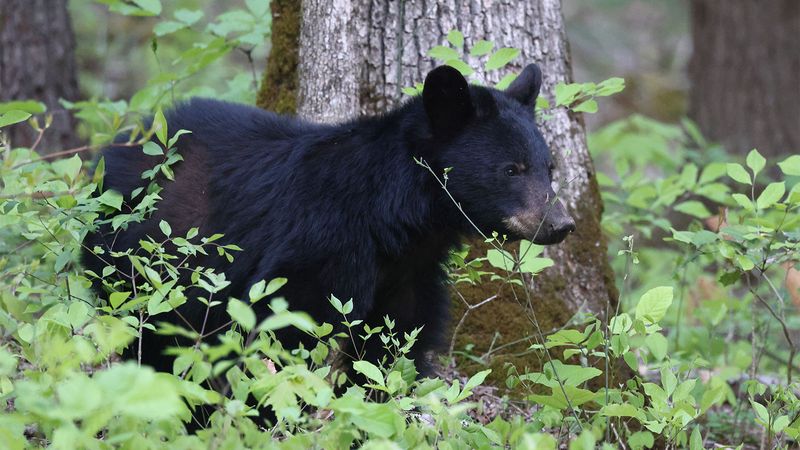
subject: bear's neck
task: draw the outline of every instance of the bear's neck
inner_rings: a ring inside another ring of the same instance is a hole
[[[460,234],[470,231],[462,229],[465,221],[434,175],[435,170],[426,156],[433,150],[428,148],[429,124],[420,100],[414,99],[392,111],[378,116],[362,118],[341,124],[322,128],[313,150],[314,157],[325,158],[333,170],[349,169],[338,173],[356,173],[355,180],[340,180],[345,185],[341,195],[350,196],[349,202],[365,205],[363,223],[367,223],[379,249],[388,254],[403,254],[425,242],[435,241],[448,248],[458,244]]]

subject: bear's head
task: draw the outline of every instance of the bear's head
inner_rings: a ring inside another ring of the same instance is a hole
[[[527,66],[505,91],[469,85],[463,76],[454,68],[444,65],[431,71],[426,78],[422,95],[425,111],[428,118],[433,146],[429,155],[436,170],[448,170],[446,188],[461,207],[465,215],[484,233],[496,231],[513,239],[525,238],[542,245],[559,243],[571,232],[575,230],[575,224],[553,189],[553,162],[549,148],[536,124],[534,107],[542,82],[541,70],[534,63]]]

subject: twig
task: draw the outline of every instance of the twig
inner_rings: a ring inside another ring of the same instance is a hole
[[[456,290],[457,294],[465,304],[467,308],[458,323],[454,329],[448,353],[448,357],[452,357],[453,352],[456,338],[461,327],[465,321],[467,317],[471,311],[480,307],[490,302],[499,296],[496,294],[487,298],[474,305],[470,305],[466,300],[461,293]]]
[[[35,151],[36,147],[38,146],[42,139],[46,128],[41,128],[39,131],[37,136],[33,144],[31,145],[30,150]]]
[[[10,169],[13,170],[26,165],[59,157],[83,152],[92,150],[108,145],[114,147],[135,147],[142,144],[134,141],[133,143],[120,143],[106,144],[86,145],[66,150],[56,152],[45,155],[38,158],[19,163]]]
[[[796,348],[791,336],[791,333],[784,319],[779,315],[775,311],[753,288],[748,279],[748,286],[750,291],[759,302],[764,306],[765,306],[770,313],[779,323],[781,325],[784,336],[790,348],[790,352],[787,364],[787,384],[791,384],[793,364],[793,360],[796,352]],[[762,271],[762,276],[769,281],[763,272]],[[776,295],[780,295],[777,292],[776,290]]]
[[[256,71],[254,61],[252,55],[253,48],[246,49],[239,47],[236,48],[238,49],[246,55],[249,65],[250,69],[251,69],[253,89],[257,91],[258,89],[258,83]]]
[[[14,194],[0,195],[0,200],[4,200],[22,198],[30,198],[35,200],[39,200],[67,195],[72,195],[79,191],[76,190],[70,190],[66,191],[57,192],[43,191],[39,191],[28,193],[20,193]]]

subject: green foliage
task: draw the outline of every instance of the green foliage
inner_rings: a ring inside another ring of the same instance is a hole
[[[338,322],[318,324],[277,296],[287,279],[264,280],[252,286],[246,299],[218,298],[228,281],[223,273],[194,265],[191,256],[214,252],[232,262],[241,248],[220,243],[221,235],[200,236],[197,228],[178,230],[161,221],[156,235],[140,241],[138,248],[105,254],[101,248],[90,249],[101,257],[130,261],[133,273],[121,273],[110,263],[99,274],[77,264],[84,236],[101,224],[120,231],[151,216],[158,203],[161,185],[174,179],[172,166],[182,159],[174,146],[185,129],[171,133],[161,109],[176,87],[231,50],[264,41],[265,33],[256,29],[269,16],[264,2],[246,1],[246,9],[230,11],[212,19],[202,32],[212,37],[182,54],[176,66],[156,77],[129,102],[100,100],[72,104],[84,130],[95,144],[124,131],[122,146],[142,146],[143,152],[161,160],[143,175],[149,186],[134,192],[129,202],[112,190],[100,194],[104,162],[90,175],[77,153],[53,162],[38,155],[36,149],[0,145],[0,437],[7,448],[613,448],[619,441],[634,449],[665,447],[701,449],[710,439],[736,446],[747,438],[741,429],[755,428],[763,431],[769,447],[787,448],[800,437],[792,333],[799,325],[787,297],[794,294],[782,285],[788,269],[797,266],[800,239],[800,156],[767,161],[755,149],[739,162],[707,143],[691,122],[671,126],[636,116],[608,125],[590,138],[606,208],[605,226],[623,293],[619,309],[599,316],[580,313],[562,330],[541,330],[532,314],[528,350],[544,361],[540,371],[510,365],[504,375],[508,390],[533,407],[522,416],[518,403],[488,420],[480,420],[485,404],[482,385],[490,368],[461,379],[458,376],[420,379],[408,355],[421,330],[399,334],[391,317],[374,328],[352,317],[353,301],[330,297]],[[491,249],[471,259],[468,248],[453,252],[449,272],[454,286],[500,279],[519,296],[520,303],[531,305],[523,287],[555,262],[543,255],[543,247],[523,241],[516,252],[507,244],[505,235],[484,236]],[[486,72],[505,68],[520,52],[476,40],[467,51],[464,34],[453,30],[432,55],[469,76],[478,72],[466,64],[477,58]],[[119,361],[120,350],[132,344],[135,349],[142,330],[151,330],[190,341],[169,351],[176,357],[172,373],[156,373],[134,361]],[[554,107],[593,113],[598,98],[623,89],[625,82],[615,77],[598,84],[588,83],[556,86]],[[210,331],[160,322],[162,317],[187,301],[230,320],[219,339],[208,339]],[[158,39],[196,30],[205,13],[181,8],[153,26],[157,53]],[[0,128],[46,112],[39,102],[12,102],[0,105]],[[160,0],[101,1],[113,11],[138,17],[164,14]],[[291,326],[315,338],[315,348],[284,349],[274,331]],[[203,404],[213,410],[209,427],[187,435],[185,425]],[[380,362],[363,359],[366,342],[377,339],[388,352]],[[356,361],[352,369],[365,381],[355,385],[335,359],[343,355]],[[259,408],[270,407],[276,419],[265,428],[257,417]],[[447,194],[447,171],[435,174],[423,159],[417,163],[431,171]],[[472,356],[469,348],[454,351],[484,364],[491,355]],[[91,283],[102,284],[108,298],[96,298]],[[256,308],[270,308],[272,315],[258,322]],[[689,293],[711,279],[710,293]],[[154,110],[152,124],[138,120]],[[45,133],[36,116],[28,123]],[[499,87],[511,82],[513,74],[502,78]]]

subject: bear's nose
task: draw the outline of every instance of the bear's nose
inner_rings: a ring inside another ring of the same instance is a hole
[[[554,234],[561,235],[566,235],[575,231],[576,229],[576,225],[574,221],[571,217],[567,216],[555,223],[551,223],[550,226]]]

